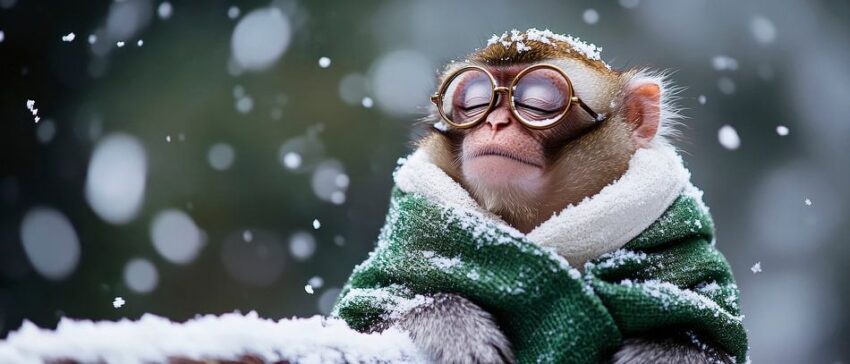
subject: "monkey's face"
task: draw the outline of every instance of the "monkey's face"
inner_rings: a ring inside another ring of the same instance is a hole
[[[429,153],[432,161],[463,186],[477,202],[521,231],[527,232],[566,207],[594,195],[623,175],[628,168],[630,158],[638,148],[647,147],[656,135],[661,121],[661,78],[636,69],[622,72],[611,69],[599,60],[591,59],[567,43],[530,41],[524,44],[531,48],[520,52],[516,46],[497,42],[473,53],[467,62],[449,65],[441,77],[441,87],[431,100],[437,105],[438,117],[452,126],[434,129],[432,134],[419,142]],[[545,63],[555,67],[554,71],[539,73],[524,84],[529,66]],[[492,75],[466,78],[455,79],[463,70],[479,67]],[[600,123],[570,97],[577,96],[594,112],[607,114],[608,118]],[[573,85],[570,93],[564,83]],[[509,88],[513,98],[507,99]]]
[[[513,90],[514,113],[506,93],[498,93],[492,111],[476,126],[464,130],[459,155],[462,178],[474,194],[484,198],[485,204],[498,208],[489,202],[511,200],[515,202],[534,200],[550,191],[554,179],[566,177],[553,172],[567,144],[591,130],[598,122],[576,107],[571,107],[565,117],[561,117],[561,111],[566,109],[570,103],[570,83],[554,70],[540,70],[524,75]],[[457,113],[474,112],[476,106],[489,101],[491,91],[489,83],[476,85],[475,80],[459,80],[462,89],[452,94],[453,110]],[[520,72],[530,65],[495,66],[487,67],[499,86],[508,86]],[[582,98],[595,99],[599,97],[598,88],[584,78],[574,81],[586,88],[581,94]],[[526,126],[529,120],[549,120],[546,118],[557,118],[561,120],[549,129],[536,129]],[[520,122],[519,117],[525,118],[526,124]]]

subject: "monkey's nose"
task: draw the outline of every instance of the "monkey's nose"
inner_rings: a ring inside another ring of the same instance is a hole
[[[507,106],[499,106],[490,113],[487,118],[486,122],[494,131],[507,126],[511,123],[512,115]]]

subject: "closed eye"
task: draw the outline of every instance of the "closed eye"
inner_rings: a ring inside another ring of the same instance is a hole
[[[489,105],[489,103],[486,103],[482,104],[478,104],[465,107],[460,107],[461,110],[466,112],[468,111],[472,111],[479,108],[485,107]]]
[[[549,114],[558,112],[561,109],[557,108],[549,110],[543,108],[537,107],[522,103],[516,103],[516,106],[519,107],[535,112],[543,114]]]

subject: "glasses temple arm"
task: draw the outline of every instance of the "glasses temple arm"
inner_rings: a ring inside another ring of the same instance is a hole
[[[599,122],[603,121],[607,119],[608,115],[604,114],[599,114],[594,111],[585,103],[579,98],[574,96],[571,100],[576,103],[587,113],[592,117],[593,117],[595,121]]]

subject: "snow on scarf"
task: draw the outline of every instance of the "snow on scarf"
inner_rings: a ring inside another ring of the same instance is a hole
[[[428,294],[439,292],[455,293],[469,299],[491,313],[512,344],[519,363],[598,363],[620,345],[622,339],[652,331],[689,331],[694,339],[710,340],[742,362],[746,361],[747,340],[738,303],[738,290],[727,261],[714,247],[712,220],[678,155],[668,146],[639,150],[630,162],[630,168],[619,180],[577,205],[569,207],[529,233],[524,235],[476,204],[469,194],[431,162],[423,150],[415,152],[396,172],[389,212],[375,249],[366,261],[356,267],[338,300],[333,314],[346,320],[356,330],[366,330],[378,322],[397,318],[414,308],[429,301]]]

